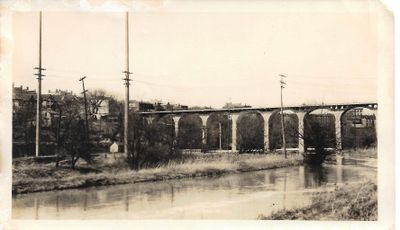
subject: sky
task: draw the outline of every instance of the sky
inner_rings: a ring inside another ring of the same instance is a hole
[[[283,92],[285,105],[373,102],[377,102],[378,54],[378,23],[376,15],[368,11],[368,6],[360,7],[358,11],[349,10],[348,5],[326,6],[328,1],[319,6],[307,7],[303,4],[299,8],[294,1],[285,1],[286,5],[279,6],[263,1],[256,1],[250,4],[239,1],[171,1],[159,2],[155,1],[146,8],[136,7],[130,13],[130,67],[132,82],[130,91],[131,99],[147,101],[154,99],[193,106],[209,106],[220,108],[227,102],[241,103],[259,107],[278,106],[280,102],[279,73],[288,76],[285,80],[287,84]],[[125,12],[53,11],[45,11],[43,15],[43,38],[42,61],[44,70],[43,92],[56,89],[72,90],[77,93],[82,92],[80,77],[87,76],[85,84],[88,90],[101,88],[122,99],[125,91],[122,79],[125,68]],[[37,86],[33,68],[38,65],[38,35],[39,13],[26,11],[13,13],[13,81],[16,86],[23,85],[35,90]]]

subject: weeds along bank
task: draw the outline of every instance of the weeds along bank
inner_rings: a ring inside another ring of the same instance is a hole
[[[377,159],[377,148],[366,148],[362,149],[347,149],[342,151],[342,153],[344,156],[353,157],[361,157],[372,158]]]
[[[297,154],[291,155],[286,158],[280,154],[240,154],[224,153],[206,154],[198,153],[196,154],[188,154],[183,157],[152,168],[146,168],[136,171],[130,169],[123,156],[119,156],[115,160],[111,155],[106,158],[102,155],[95,157],[94,163],[90,165],[83,162],[79,162],[76,168],[72,169],[67,166],[63,166],[55,167],[54,163],[47,164],[21,160],[13,162],[13,179],[12,190],[13,194],[56,190],[94,186],[123,184],[186,178],[192,177],[213,176],[229,173],[236,173],[268,169],[293,166],[302,164],[303,157]]]
[[[377,205],[377,185],[372,182],[367,182],[354,185],[348,185],[338,188],[331,192],[321,192],[313,197],[310,205],[305,207],[288,210],[284,210],[274,213],[269,216],[259,216],[259,219],[272,220],[346,220],[369,221],[376,221],[378,216]]]

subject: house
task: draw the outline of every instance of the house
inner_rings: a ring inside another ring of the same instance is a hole
[[[55,91],[50,91],[41,95],[41,111],[42,123],[41,123],[43,127],[50,127],[52,122],[53,117],[58,115],[58,112],[56,110],[56,104],[64,100],[65,97],[74,96],[72,91],[56,89]],[[18,110],[23,108],[25,106],[29,106],[29,110],[34,114],[36,114],[37,92],[34,90],[30,90],[29,87],[23,88],[23,85],[18,87],[13,87],[13,99],[12,97],[13,105],[13,114],[15,114]]]
[[[375,123],[376,117],[374,113],[373,112],[369,112],[369,110],[361,108],[356,108],[351,110],[347,113],[345,117],[346,117],[345,122],[350,125],[356,128],[364,128],[375,127]]]
[[[94,98],[89,101],[89,112],[91,115],[93,119],[94,117],[97,121],[98,120],[103,117],[108,116],[110,112],[110,100],[109,98],[105,98],[97,99]]]
[[[14,87],[13,85],[13,94],[12,98],[13,106],[13,114],[25,104],[28,103],[35,103],[36,99],[36,91],[34,90],[29,90],[29,87],[23,88],[23,86],[22,85],[18,87]]]
[[[240,108],[249,108],[252,106],[245,104],[244,105],[241,103],[237,103],[227,102],[223,107],[223,109],[227,109]]]
[[[153,103],[145,102],[141,101],[131,100],[129,102],[129,109],[132,111],[154,111],[155,109],[155,105]]]

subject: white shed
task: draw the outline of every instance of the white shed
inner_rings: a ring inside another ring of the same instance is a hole
[[[114,143],[110,146],[110,152],[113,153],[118,153],[119,147],[117,143],[116,142],[112,142]]]

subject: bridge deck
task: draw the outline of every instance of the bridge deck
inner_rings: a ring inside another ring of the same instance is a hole
[[[146,115],[165,114],[173,114],[194,113],[199,113],[201,114],[217,112],[230,112],[230,113],[246,111],[263,111],[261,112],[275,111],[280,109],[280,107],[254,107],[256,108],[248,107],[243,108],[239,108],[219,109],[204,109],[184,110],[180,110],[158,111],[146,111],[138,112],[138,114]],[[377,103],[373,102],[371,103],[364,103],[342,104],[334,104],[312,105],[290,106],[284,106],[284,110],[306,111],[318,109],[323,109],[340,110],[357,107],[368,107],[373,109],[377,107]]]

